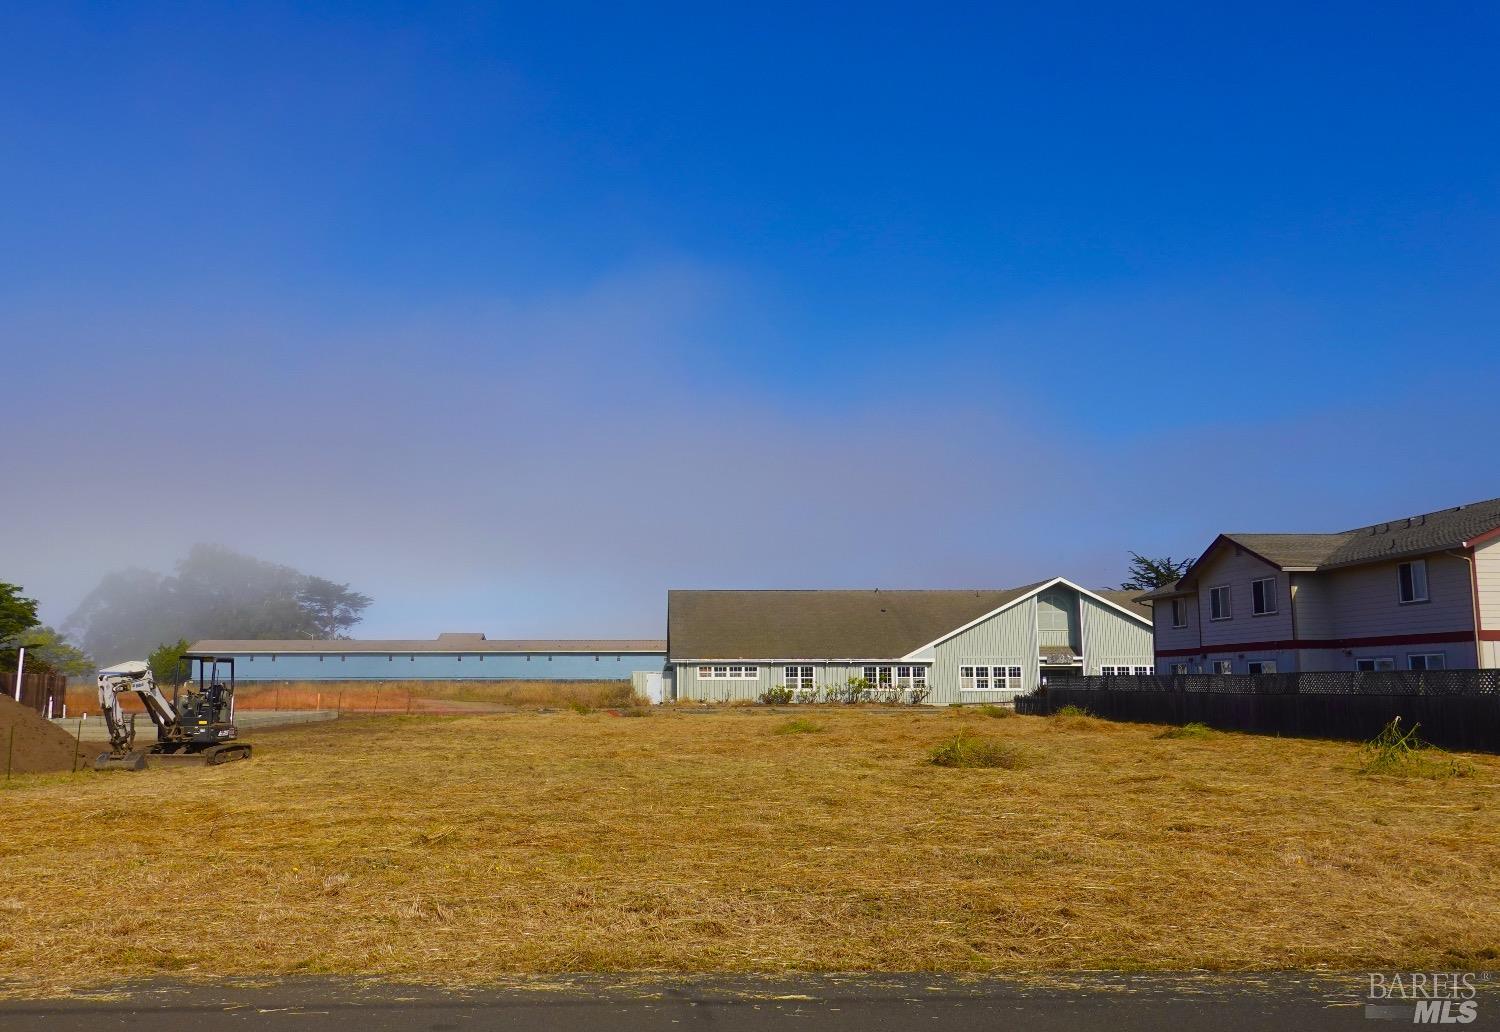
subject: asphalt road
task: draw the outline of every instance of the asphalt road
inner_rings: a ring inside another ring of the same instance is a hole
[[[1060,980],[990,979],[966,980],[911,976],[854,976],[776,980],[726,979],[537,981],[481,990],[443,990],[347,980],[270,980],[194,984],[144,983],[82,999],[0,1001],[0,1028],[8,1032],[62,1032],[137,1029],[164,1032],[216,1029],[382,1032],[386,1030],[558,1032],[580,1030],[651,1032],[695,1027],[750,1032],[793,1028],[856,1032],[915,1029],[1148,1032],[1261,1032],[1265,1030],[1379,1029],[1412,1022],[1411,1012],[1366,1016],[1363,983],[1356,977],[1322,978],[1291,974],[1258,976],[1090,976]],[[1500,994],[1483,993],[1477,1020],[1462,1029],[1500,1028]]]

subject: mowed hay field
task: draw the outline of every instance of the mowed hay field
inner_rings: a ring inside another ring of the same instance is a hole
[[[667,707],[638,718],[568,712],[461,717],[361,717],[255,735],[256,759],[217,768],[26,776],[0,792],[0,856],[13,876],[0,889],[0,954],[12,991],[81,987],[124,976],[355,972],[415,980],[480,983],[522,973],[606,970],[696,972],[1253,968],[1441,970],[1500,967],[1500,759],[1475,755],[1469,777],[1413,781],[1358,774],[1357,745],[1230,735],[1163,740],[1160,729],[1071,718],[988,718],[978,713],[798,709],[807,724],[785,734],[791,715],[751,708],[696,715]],[[929,750],[965,727],[1006,743],[1013,769],[943,768],[924,762]]]
[[[410,681],[308,682],[240,682],[236,687],[236,708],[246,711],[335,709],[342,712],[423,713],[518,707],[553,707],[577,705],[595,708],[632,705],[634,698],[630,680],[573,681],[543,680],[529,681],[443,681],[417,680]],[[67,690],[68,713],[98,715],[97,687],[77,684]],[[144,707],[133,694],[125,694],[120,701],[126,712],[144,712]],[[162,686],[163,693],[171,696],[171,686]]]

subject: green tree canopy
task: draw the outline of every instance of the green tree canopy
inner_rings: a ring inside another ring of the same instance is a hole
[[[38,602],[34,599],[24,597],[20,594],[22,590],[21,586],[0,581],[0,640],[9,640],[38,625],[37,608]]]
[[[1191,564],[1191,560],[1176,561],[1170,557],[1150,558],[1131,551],[1131,559],[1128,578],[1120,585],[1121,590],[1132,590],[1147,591],[1177,582]]]
[[[180,677],[184,676],[182,662],[184,654],[190,647],[190,642],[185,639],[179,639],[175,643],[162,643],[148,655],[147,662],[151,669],[153,677],[159,685],[169,685],[177,683]]]
[[[33,669],[33,663],[71,678],[90,676],[96,669],[92,659],[81,650],[66,640],[62,634],[50,626],[39,625],[16,636],[12,641],[17,645],[25,645],[27,652],[27,669]]]

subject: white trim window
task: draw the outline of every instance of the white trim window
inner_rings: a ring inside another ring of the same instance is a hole
[[[927,685],[927,667],[919,666],[898,666],[896,670],[896,687],[902,691],[925,690]]]
[[[1100,666],[1101,676],[1148,676],[1154,674],[1155,670],[1154,666],[1144,665],[1109,664]]]
[[[1268,675],[1277,673],[1276,661],[1253,661],[1248,663],[1248,673],[1252,675]]]
[[[1232,600],[1231,589],[1229,585],[1221,585],[1210,588],[1210,618],[1214,621],[1228,620],[1232,618]]]
[[[1394,657],[1368,657],[1355,659],[1355,671],[1360,672],[1393,672],[1396,668]]]
[[[1273,576],[1253,580],[1251,584],[1252,594],[1252,615],[1273,615],[1278,612],[1277,597],[1277,578]]]
[[[1170,605],[1172,628],[1182,629],[1188,627],[1188,609],[1187,600],[1183,598],[1173,598]]]
[[[795,691],[811,692],[815,690],[814,677],[814,667],[810,665],[802,665],[800,666],[785,666],[784,671],[784,678],[782,687]]]
[[[727,665],[726,664],[698,666],[698,680],[756,680],[759,676],[758,666],[734,664]]]
[[[1400,604],[1420,603],[1429,601],[1426,560],[1419,559],[1398,564],[1398,600]]]
[[[1136,676],[1152,676],[1156,673],[1154,665],[1137,665],[1133,667],[1133,674]]]
[[[1010,691],[1020,689],[1023,669],[1019,666],[983,664],[981,665],[964,665],[960,667],[960,692]]]
[[[1213,660],[1211,666],[1211,672],[1216,675],[1229,675],[1233,673],[1233,666],[1231,660]]]
[[[1446,669],[1446,655],[1442,653],[1414,653],[1407,656],[1408,670],[1415,671],[1433,671]]]
[[[893,675],[893,666],[864,666],[863,671],[863,676],[870,688],[878,690],[888,690],[892,687]]]

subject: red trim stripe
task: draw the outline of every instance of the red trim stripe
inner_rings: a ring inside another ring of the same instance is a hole
[[[1325,639],[1294,639],[1236,643],[1208,644],[1186,648],[1155,650],[1158,657],[1170,657],[1211,654],[1227,652],[1282,651],[1409,645],[1473,642],[1473,632],[1462,631]],[[1482,631],[1480,636],[1492,640],[1500,640],[1500,631]]]
[[[1479,631],[1479,636],[1481,640],[1492,641],[1500,641],[1500,629],[1487,629]]]

